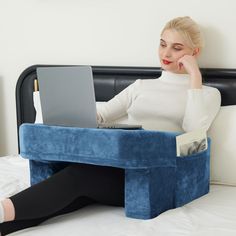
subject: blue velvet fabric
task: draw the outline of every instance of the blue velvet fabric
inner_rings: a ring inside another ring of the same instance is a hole
[[[84,128],[67,127],[51,126],[35,124],[23,124],[20,128],[20,144],[21,156],[30,160],[31,184],[37,183],[47,178],[66,166],[70,162],[74,162],[117,167],[125,169],[125,207],[126,215],[130,217],[142,219],[149,219],[155,217],[166,210],[181,206],[209,192],[209,165],[210,149],[184,158],[176,157],[176,136],[180,133],[139,130],[88,129]]]
[[[210,167],[210,140],[208,140],[208,148],[207,150],[197,154],[194,154],[185,158],[177,158],[177,173],[176,180],[175,201],[175,206],[178,207],[182,206],[187,203],[209,192]]]

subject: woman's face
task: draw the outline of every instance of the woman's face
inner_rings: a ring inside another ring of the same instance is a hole
[[[169,71],[175,73],[186,73],[184,69],[185,68],[179,69],[178,60],[185,55],[193,55],[194,50],[189,47],[181,36],[177,31],[167,29],[169,30],[165,30],[161,36],[159,50],[159,57],[161,65],[161,66],[164,70]]]

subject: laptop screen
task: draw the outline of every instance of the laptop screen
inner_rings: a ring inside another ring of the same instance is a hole
[[[39,85],[40,97],[42,109],[43,124],[54,125],[71,126],[89,128],[97,128],[96,109],[96,105],[94,87],[92,69],[90,66],[71,66],[69,67],[41,67],[37,68],[37,74]]]

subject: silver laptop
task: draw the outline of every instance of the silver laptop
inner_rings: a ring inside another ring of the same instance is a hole
[[[44,124],[53,125],[70,126],[88,128],[114,128],[135,129],[142,127],[139,125],[113,124],[104,124],[98,127],[97,119],[96,104],[94,88],[92,69],[90,66],[72,66],[70,67],[41,67],[37,68],[37,75],[39,86],[41,104],[43,121]]]

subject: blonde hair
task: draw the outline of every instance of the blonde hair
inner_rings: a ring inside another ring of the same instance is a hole
[[[184,16],[186,17],[178,17],[173,19],[168,22],[167,23],[161,33],[161,36],[165,30],[176,30],[183,38],[189,46],[189,47],[193,49],[196,48],[202,49],[204,46],[204,41],[202,33],[198,24],[194,21],[188,16]]]

